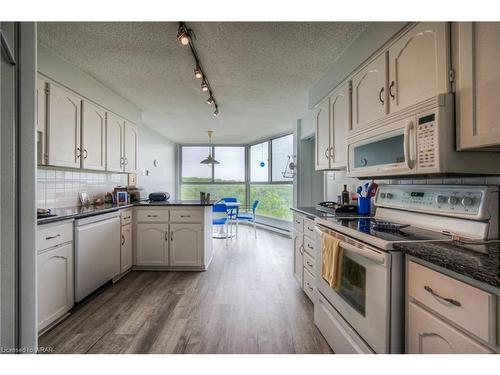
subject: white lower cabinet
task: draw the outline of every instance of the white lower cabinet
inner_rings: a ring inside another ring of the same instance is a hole
[[[137,226],[137,265],[141,266],[143,265],[148,266],[153,265],[164,266],[168,265],[168,243],[169,241],[168,224],[160,223],[139,223]]]
[[[201,266],[202,248],[202,228],[201,224],[170,224],[170,247],[169,251],[170,257],[170,266]]]
[[[484,346],[479,343],[424,309],[411,302],[408,307],[408,323],[407,352],[411,354],[470,354],[493,353],[493,351]]]
[[[38,299],[38,330],[40,331],[67,313],[72,308],[74,300],[73,257],[73,243],[70,242],[39,253],[37,259],[37,277]]]
[[[295,278],[301,287],[303,286],[303,235],[301,232],[293,231],[293,249],[294,253],[293,260],[293,273]]]
[[[132,224],[130,223],[125,225],[122,225],[121,230],[121,273],[125,272],[132,267],[133,250],[132,237]]]

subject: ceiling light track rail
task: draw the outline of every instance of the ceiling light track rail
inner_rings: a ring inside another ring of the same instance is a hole
[[[193,42],[193,39],[196,39],[196,35],[194,34],[193,30],[188,28],[184,22],[179,22],[179,25],[177,33],[177,39],[179,43],[183,46],[189,46],[195,62],[195,66],[194,71],[195,78],[202,80],[201,86],[201,90],[208,93],[208,97],[207,102],[208,105],[213,105],[214,107],[213,115],[216,117],[219,113],[218,105],[214,95],[213,90],[206,75]]]

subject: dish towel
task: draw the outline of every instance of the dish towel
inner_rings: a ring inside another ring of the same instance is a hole
[[[339,286],[340,274],[339,270],[340,266],[341,256],[340,240],[326,233],[322,233],[322,276],[329,284],[331,288],[335,289]]]

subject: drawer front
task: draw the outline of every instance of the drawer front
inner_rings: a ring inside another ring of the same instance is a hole
[[[310,238],[310,239],[314,240],[315,236],[315,223],[313,220],[306,218],[303,219],[304,234]]]
[[[407,354],[469,354],[492,353],[492,351],[440,319],[433,314],[411,302],[409,302],[408,310]]]
[[[314,280],[314,276],[306,269],[304,269],[304,273],[303,278],[304,278],[303,283],[303,289],[307,296],[314,302],[315,285]]]
[[[494,313],[495,307],[495,296],[491,294],[450,277],[413,262],[408,262],[408,292],[409,296],[454,323],[487,342],[496,343],[496,326]],[[451,300],[449,303],[445,299]]]
[[[312,275],[315,275],[315,262],[313,258],[307,253],[304,253],[303,260],[304,264],[304,268],[309,271]]]
[[[64,243],[73,241],[73,222],[67,222],[62,224],[47,224],[39,226],[37,230],[37,236],[36,247],[37,251],[47,249]]]
[[[314,240],[306,236],[304,236],[304,249],[314,260],[315,256],[315,247],[316,245]]]
[[[123,210],[120,212],[121,220],[121,225],[126,225],[131,223],[132,221],[133,216],[132,210],[128,209],[129,210]]]
[[[171,210],[170,217],[170,221],[173,222],[194,222],[199,223],[203,221],[203,212],[200,210]]]
[[[137,216],[137,221],[140,222],[168,222],[169,216],[169,210],[167,209],[159,209],[155,210],[137,210],[136,214]]]
[[[294,215],[293,220],[294,220],[293,224],[294,228],[297,232],[303,233],[303,217],[299,215],[295,214]]]

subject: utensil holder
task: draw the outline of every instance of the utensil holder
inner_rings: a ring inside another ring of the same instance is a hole
[[[361,197],[361,195],[358,199],[358,213],[364,215],[369,215],[371,210],[371,197]]]

